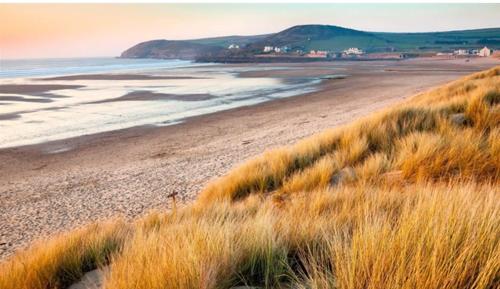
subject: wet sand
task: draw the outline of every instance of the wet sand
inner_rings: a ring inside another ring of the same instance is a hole
[[[149,91],[134,91],[120,97],[98,101],[88,103],[104,103],[122,101],[145,101],[168,100],[194,101],[208,100],[217,97],[212,95],[203,93],[204,94],[177,94],[157,93]]]
[[[52,91],[56,90],[71,89],[76,89],[84,87],[80,85],[64,85],[54,84],[44,85],[28,84],[30,85],[24,84],[0,84],[0,93],[20,94],[35,95],[42,94],[46,94]]]
[[[318,77],[335,74],[347,74],[347,78],[325,80],[317,92],[187,119],[184,123],[165,127],[138,127],[41,144],[0,150],[0,258],[6,257],[32,240],[96,220],[120,214],[129,217],[138,216],[153,208],[166,209],[170,206],[167,195],[175,190],[179,193],[181,202],[188,202],[194,199],[197,193],[209,180],[221,175],[237,164],[270,148],[291,143],[325,129],[346,123],[403,100],[409,96],[456,79],[461,76],[500,64],[499,60],[485,59],[440,61],[424,59],[395,62],[345,63],[340,71],[330,63],[285,64],[291,69],[265,70],[278,64],[259,65],[263,70],[244,73],[240,77]]]
[[[44,103],[48,103],[53,101],[49,98],[27,98],[19,96],[0,96],[0,101],[19,102],[25,102]]]
[[[3,114],[0,114],[0,120],[7,120],[16,119],[21,117],[20,114],[16,113],[7,113]]]

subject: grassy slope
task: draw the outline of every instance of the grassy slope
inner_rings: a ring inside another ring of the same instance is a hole
[[[496,28],[458,31],[413,33],[400,33],[366,32],[346,29],[341,27],[317,25],[306,25],[293,27],[260,40],[258,47],[266,45],[274,45],[279,46],[286,45],[295,48],[301,48],[307,51],[313,49],[322,49],[340,52],[350,47],[357,47],[369,52],[377,52],[386,51],[390,48],[402,52],[423,52],[450,50],[462,48],[481,48],[486,45],[477,42],[481,40],[493,40],[500,41],[500,29]],[[487,47],[499,49],[499,43],[489,43]],[[304,32],[300,29],[308,29]]]
[[[289,147],[269,151],[231,171],[225,176],[208,185],[194,204],[170,213],[153,213],[131,224],[122,224],[118,221],[103,225],[97,225],[62,236],[18,254],[0,267],[0,288],[59,288],[80,277],[83,270],[111,262],[105,288],[224,288],[244,284],[274,288],[498,288],[500,284],[500,207],[498,186],[500,179],[500,67],[465,78],[415,97],[404,103],[346,126],[326,131]]]
[[[458,31],[439,32],[431,33],[373,33],[378,37],[387,40],[391,46],[403,51],[410,51],[417,50],[422,47],[428,50],[435,51],[446,49],[474,48],[483,47],[484,44],[477,43],[480,39],[494,39],[499,40],[500,30],[499,28],[492,28],[490,29],[482,29]],[[466,42],[465,44],[461,43],[453,44],[446,43],[446,41],[453,41]],[[492,44],[488,44],[489,47],[498,49],[498,45]]]
[[[481,48],[486,45],[477,42],[482,39],[493,39],[500,40],[499,36],[500,30],[496,30],[480,32],[474,34],[465,32],[461,33],[448,32],[436,33],[374,33],[374,37],[346,36],[341,36],[325,40],[305,42],[300,43],[306,50],[313,49],[322,49],[336,51],[342,51],[350,47],[357,47],[367,51],[383,51],[387,48],[391,47],[398,51],[412,52],[413,51],[437,51],[470,48]],[[498,48],[498,44],[485,44],[489,47]],[[454,41],[463,41],[463,43],[449,43]]]
[[[350,47],[359,47],[366,50],[375,51],[383,49],[391,45],[385,40],[373,37],[342,36],[327,40],[317,40],[304,43],[305,51],[317,49],[322,50],[329,50],[336,51],[340,52]]]
[[[230,36],[218,37],[208,38],[189,40],[187,41],[202,44],[218,46],[225,48],[232,44],[236,44],[242,46],[255,41],[258,41],[268,36],[267,34],[263,35],[240,36]]]

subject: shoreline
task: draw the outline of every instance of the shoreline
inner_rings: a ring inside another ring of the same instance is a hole
[[[0,119],[13,121],[0,124],[5,127],[6,133],[0,137],[0,148],[9,148],[58,140],[138,126],[148,125],[163,126],[181,122],[184,118],[230,109],[235,107],[251,105],[279,98],[295,96],[315,90],[321,79],[314,77],[286,79],[267,77],[240,77],[239,73],[261,68],[257,66],[242,67],[225,66],[214,70],[205,69],[145,70],[140,74],[94,74],[63,76],[52,78],[18,79],[10,82],[0,83],[0,102],[7,105],[6,110],[0,114]],[[54,110],[52,114],[45,113],[44,110]],[[54,93],[65,88],[59,96]],[[16,96],[2,95],[7,92]],[[79,119],[72,118],[77,114]],[[33,106],[34,102],[41,104]]]
[[[347,66],[350,76],[343,79],[323,80],[318,91],[252,105],[186,118],[182,123],[161,127],[142,126],[32,145],[0,149],[0,215],[4,221],[0,225],[0,260],[33,240],[100,219],[118,215],[134,217],[153,209],[165,209],[169,207],[168,194],[174,190],[179,192],[181,202],[188,202],[194,199],[198,191],[210,180],[223,174],[237,164],[270,148],[289,144],[330,127],[341,125],[403,100],[409,96],[456,79],[463,75],[497,65],[498,61],[469,62],[451,61],[436,62],[421,60],[409,60],[387,65],[394,66],[399,70],[381,72],[378,66],[366,68],[358,67],[367,63],[358,63]],[[332,74],[336,71],[330,68],[337,63],[291,64],[294,69],[245,72],[241,77],[262,77],[305,76],[320,72]]]

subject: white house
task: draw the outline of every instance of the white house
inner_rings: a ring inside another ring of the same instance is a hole
[[[263,50],[263,52],[267,53],[273,51],[274,51],[274,47],[272,46],[265,46]]]
[[[469,51],[465,49],[457,49],[459,50],[455,50],[454,53],[456,55],[468,55],[469,53]]]
[[[263,48],[263,52],[266,53],[274,52],[277,53],[287,53],[289,51],[289,47],[287,46],[277,47],[279,46],[273,47],[275,46],[266,46]]]
[[[307,55],[306,53],[306,57],[317,58],[327,58],[328,54],[328,51],[323,51],[319,50],[315,51],[316,50],[311,50]]]
[[[235,44],[230,44],[228,47],[228,49],[239,49],[240,48],[239,45]]]
[[[492,52],[492,50],[485,46],[485,47],[480,50],[479,52],[479,56],[484,57],[486,57],[491,56]]]
[[[360,49],[353,47],[354,48],[349,48],[343,51],[345,54],[350,55],[362,55],[364,52]]]

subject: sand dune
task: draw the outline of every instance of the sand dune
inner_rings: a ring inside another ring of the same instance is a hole
[[[189,202],[207,181],[222,174],[238,163],[269,148],[288,144],[327,128],[342,124],[399,101],[408,96],[455,79],[460,76],[494,66],[499,62],[494,60],[454,61],[442,61],[413,60],[400,62],[347,63],[341,74],[349,74],[348,78],[327,80],[322,85],[320,91],[304,95],[192,118],[181,124],[162,128],[141,127],[30,146],[0,150],[0,256],[4,257],[36,238],[49,235],[102,218],[120,214],[130,217],[139,215],[153,208],[168,208],[170,204],[167,195],[176,189],[181,202]],[[309,64],[293,64],[291,69],[280,71],[263,70],[246,74],[241,77],[269,76],[273,77],[290,76],[331,75],[333,71],[330,62]],[[403,69],[418,67],[426,71],[390,71],[386,68]]]

